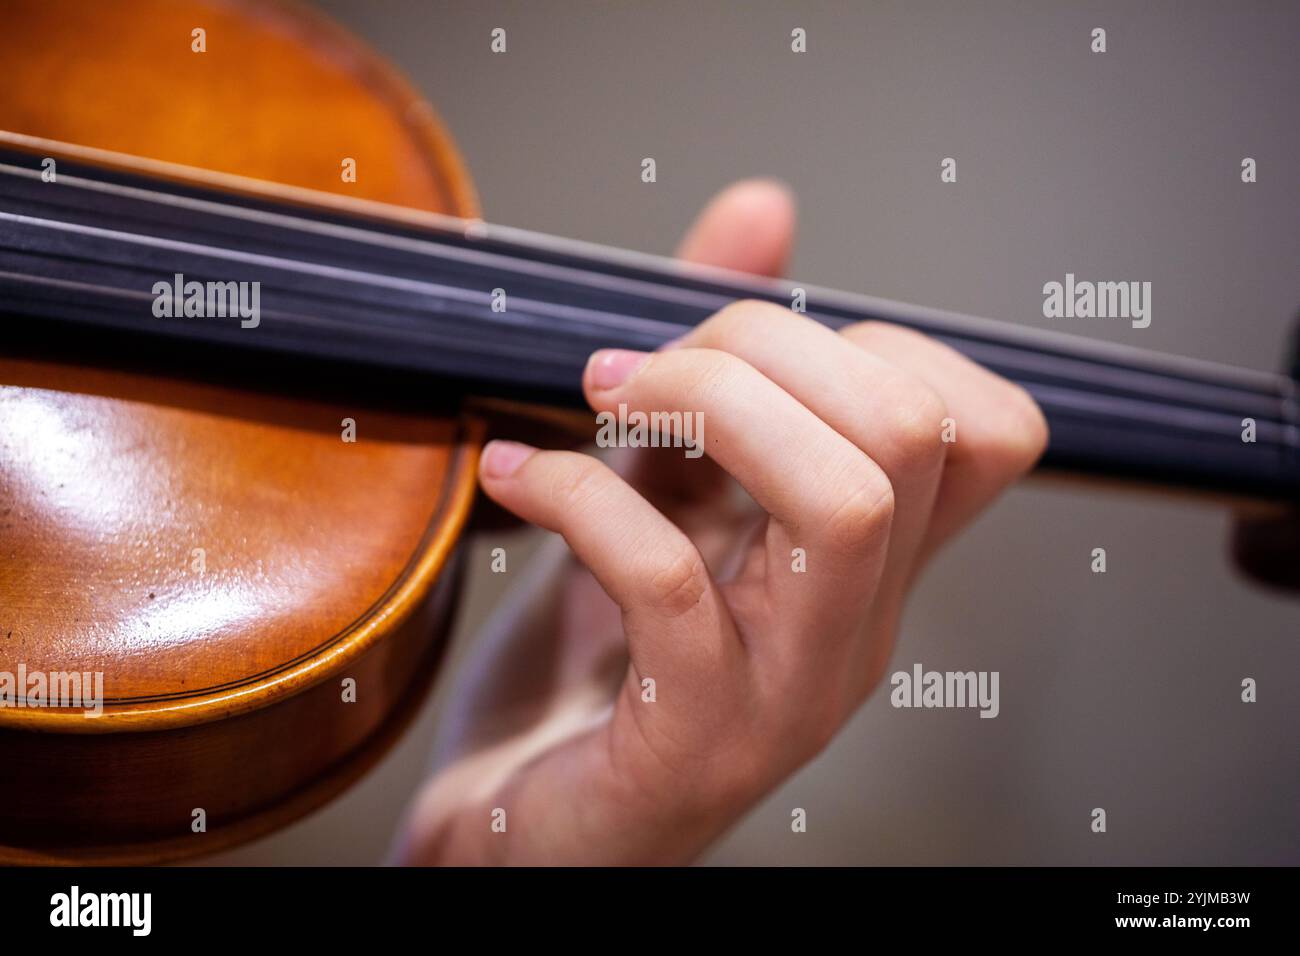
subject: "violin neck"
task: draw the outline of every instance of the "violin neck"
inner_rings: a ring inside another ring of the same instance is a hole
[[[581,374],[589,353],[602,346],[653,350],[738,298],[761,299],[795,309],[833,328],[867,319],[891,322],[925,332],[1026,388],[1042,406],[1052,432],[1044,465],[1092,474],[1292,501],[1300,496],[1300,406],[1292,379],[878,299],[743,275],[454,219],[247,183],[237,193],[191,182],[61,161],[55,182],[46,181],[30,147],[0,136],[0,306],[8,317],[33,317],[57,328],[88,325],[140,335],[427,374],[435,387],[466,394],[522,396],[560,405],[579,405]]]

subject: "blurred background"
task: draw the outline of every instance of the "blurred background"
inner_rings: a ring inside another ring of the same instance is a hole
[[[804,281],[1258,368],[1277,369],[1300,298],[1300,188],[1297,184],[1300,6],[1293,3],[763,3],[450,3],[330,0],[318,4],[393,60],[434,103],[464,152],[490,221],[666,254],[702,203],[732,179],[759,174],[784,178],[799,196],[802,226],[791,273]],[[1013,491],[935,563],[913,598],[891,669],[999,670],[1002,714],[982,721],[973,710],[894,710],[879,690],[825,753],[770,797],[704,858],[716,864],[1300,864],[1300,601],[1258,591],[1231,571],[1226,554],[1227,514],[1202,503],[1033,482]],[[412,730],[376,770],[336,802],[287,830],[208,862],[362,864],[381,862],[400,812],[425,776],[440,708],[479,626],[504,591],[507,575],[473,573],[449,666]],[[1114,319],[1043,319],[1041,286],[1070,272],[1082,279],[1151,281],[1154,321],[1144,330]],[[488,547],[532,548],[536,531],[476,543],[470,567],[485,573]],[[508,53],[489,52],[490,31],[507,29]],[[1107,549],[1108,574],[1089,571],[1094,547]],[[1108,833],[1090,832],[1092,808],[1107,809]],[[940,161],[956,158],[958,182],[940,183]],[[791,808],[807,810],[807,833],[790,832]],[[1258,183],[1240,181],[1242,158],[1258,161]],[[640,161],[656,158],[658,182],[640,182]],[[1240,702],[1244,677],[1258,681],[1258,703]],[[807,53],[790,52],[793,28],[807,30]],[[1090,52],[1093,28],[1106,29],[1107,53]]]

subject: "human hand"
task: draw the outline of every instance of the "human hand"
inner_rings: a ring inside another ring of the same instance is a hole
[[[584,392],[594,410],[702,413],[707,457],[687,460],[680,448],[623,450],[610,467],[590,455],[495,442],[486,447],[479,477],[486,495],[521,518],[562,535],[575,560],[564,562],[490,640],[455,721],[455,758],[431,780],[412,810],[399,858],[428,863],[660,863],[692,860],[760,798],[819,752],[878,684],[886,669],[907,593],[930,555],[1035,463],[1046,444],[1045,420],[1026,392],[924,336],[873,322],[833,332],[781,306],[741,301],[727,307],[671,347],[653,354],[605,351],[593,355],[584,374]],[[780,186],[755,180],[733,186],[707,207],[682,247],[685,258],[756,272],[776,272],[786,257],[793,225],[793,204]]]

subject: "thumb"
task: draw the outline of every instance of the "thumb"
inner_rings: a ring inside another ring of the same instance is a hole
[[[678,248],[677,257],[688,261],[766,276],[777,276],[783,272],[793,244],[796,215],[795,201],[788,187],[776,180],[759,178],[738,181],[717,194],[700,213]]]

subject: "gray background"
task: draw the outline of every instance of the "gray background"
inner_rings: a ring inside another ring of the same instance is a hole
[[[435,103],[467,156],[490,220],[644,250],[667,253],[699,205],[719,187],[742,175],[775,174],[796,189],[802,230],[791,273],[806,281],[1260,368],[1277,367],[1290,320],[1300,306],[1297,166],[1300,10],[1296,4],[1156,2],[1138,4],[936,3],[370,3],[333,1],[321,4],[395,61]],[[1235,578],[1225,559],[1226,514],[1195,502],[1033,484],[1015,490],[939,560],[916,591],[892,667],[1001,671],[1001,717],[981,721],[973,711],[893,710],[879,691],[827,751],[747,818],[705,859],[715,863],[1300,863],[1300,603],[1268,595]],[[423,777],[450,670],[412,731],[379,769],[332,806],[284,832],[219,858],[220,862],[366,863],[381,860],[397,814]],[[1143,331],[1111,319],[1044,320],[1041,286],[1069,271],[1083,278],[1153,282],[1153,324]],[[476,574],[456,640],[457,658],[500,593],[503,576]],[[509,53],[489,53],[489,30],[507,28]],[[1089,572],[1091,548],[1108,549],[1109,574]],[[1259,183],[1240,183],[1241,157],[1258,159]],[[958,184],[940,184],[939,161],[957,158]],[[1109,833],[1090,833],[1090,809],[1107,808]],[[1240,703],[1240,680],[1258,679],[1259,703]],[[1092,27],[1108,29],[1108,53],[1089,52]],[[808,53],[788,51],[793,26],[808,30]],[[658,183],[639,182],[643,156],[658,160]],[[789,832],[793,806],[808,810],[808,833]]]

